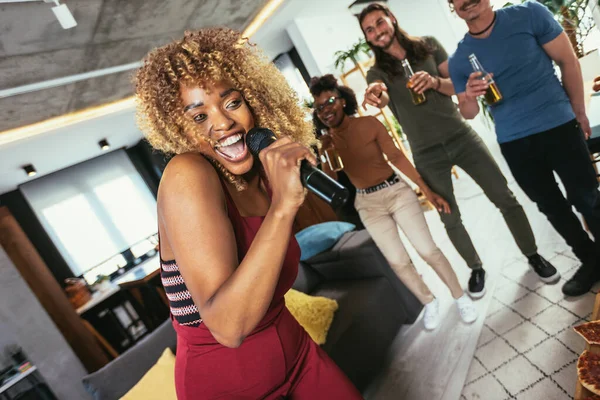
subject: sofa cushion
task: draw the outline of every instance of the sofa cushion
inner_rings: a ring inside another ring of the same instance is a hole
[[[378,277],[386,277],[399,296],[398,306],[404,308],[407,319],[405,323],[411,323],[416,320],[423,306],[398,278],[366,230],[361,230],[345,234],[330,251],[320,254],[306,261],[325,281],[352,280],[366,279]]]
[[[295,236],[301,249],[301,261],[306,260],[333,247],[344,234],[355,229],[355,225],[349,223],[336,221],[331,221],[310,226],[297,233]]]
[[[389,347],[406,318],[404,310],[398,303],[398,297],[388,280],[383,277],[368,279],[327,283],[319,286],[311,295],[323,296],[337,300],[339,306],[328,334],[327,341],[322,347],[358,388],[361,392],[384,365]]]
[[[304,293],[309,293],[323,280],[319,273],[315,271],[312,267],[302,262],[299,263],[299,264],[297,277],[292,287],[294,289]]]
[[[121,400],[145,400],[154,398],[164,400],[177,400],[174,371],[175,365],[175,357],[170,348],[166,348],[157,362],[143,377]]]
[[[316,343],[321,345],[326,342],[327,334],[334,317],[334,313],[338,309],[338,305],[335,300],[319,296],[311,296],[301,292],[291,289],[285,295],[285,300],[287,308],[294,317]]]
[[[326,281],[348,280],[380,277],[385,275],[383,271],[386,270],[392,271],[389,265],[365,229],[362,231],[356,231],[345,234],[331,250],[325,253],[320,254],[306,261],[311,267],[316,272]]]
[[[373,242],[371,237],[366,230],[362,230],[347,232],[339,238],[339,239],[329,251],[318,254],[305,261],[312,265],[330,261],[339,260],[341,252],[350,252],[354,250],[358,250],[362,247],[366,246],[369,242]]]
[[[94,400],[110,400],[119,399],[132,388],[157,361],[167,346],[175,353],[177,338],[170,318],[130,349],[99,370],[83,378],[84,387],[92,396]]]

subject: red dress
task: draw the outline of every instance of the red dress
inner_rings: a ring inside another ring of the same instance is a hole
[[[300,249],[292,233],[271,306],[260,323],[238,348],[229,348],[218,343],[200,318],[174,261],[162,263],[161,274],[171,305],[173,324],[178,338],[175,371],[175,380],[178,400],[215,399],[328,399],[362,399],[361,395],[348,379],[319,346],[309,336],[285,307],[284,296],[296,279],[300,254]],[[243,259],[265,217],[241,217],[227,190],[223,188],[226,194],[228,213],[234,229],[238,249],[239,261]]]

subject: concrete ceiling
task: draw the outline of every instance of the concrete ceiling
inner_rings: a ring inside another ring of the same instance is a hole
[[[0,90],[140,61],[149,50],[182,36],[184,30],[212,26],[224,26],[242,30],[265,4],[265,0],[65,0],[78,23],[77,27],[67,30],[63,30],[51,10],[52,5],[44,2],[0,3]],[[0,131],[27,125],[60,115],[128,97],[132,94],[131,77],[134,71],[126,71],[52,88],[0,99]]]
[[[139,61],[151,48],[180,37],[184,30],[196,27],[222,25],[243,29],[265,4],[263,0],[65,0],[80,25],[70,30],[63,30],[50,10],[50,5],[42,2],[5,4],[0,0],[0,90],[113,66]],[[23,126],[73,111],[130,96],[132,92],[130,81],[131,71],[87,80],[58,87],[0,99],[0,194],[13,190],[19,185],[31,180],[22,170],[22,165],[33,164],[38,172],[35,179],[103,154],[97,142],[106,138],[113,149],[132,146],[143,137],[136,125],[132,106],[118,112],[62,126],[53,126],[41,131],[6,133],[6,129]],[[285,29],[297,18],[310,17],[318,11],[320,15],[335,15],[346,10],[350,0],[285,0],[273,15],[252,37],[252,41],[260,46],[271,59],[294,47]]]

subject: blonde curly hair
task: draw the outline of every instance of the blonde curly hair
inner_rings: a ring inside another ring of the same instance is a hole
[[[184,115],[180,91],[180,85],[204,87],[207,83],[228,82],[242,94],[254,117],[255,125],[271,129],[277,136],[286,135],[307,146],[317,144],[312,125],[299,105],[297,95],[280,72],[257,47],[252,45],[236,31],[225,28],[212,28],[186,32],[183,38],[152,51],[148,54],[134,79],[137,105],[137,123],[149,142],[154,148],[169,154],[177,154],[200,151],[201,140],[214,144],[208,137],[197,133],[195,124]],[[240,177],[234,176],[219,163],[211,159],[216,168],[240,190],[246,185]]]

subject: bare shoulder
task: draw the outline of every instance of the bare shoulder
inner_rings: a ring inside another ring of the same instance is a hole
[[[175,156],[169,161],[163,175],[165,178],[174,175],[178,175],[182,173],[198,173],[202,172],[206,173],[210,170],[216,174],[216,172],[210,163],[205,157],[198,153],[183,153]]]
[[[372,116],[364,116],[360,117],[354,118],[354,123],[356,128],[363,129],[379,129],[384,126],[376,117]]]
[[[355,139],[364,144],[366,144],[376,140],[378,133],[380,129],[385,129],[376,117],[370,116],[362,116],[358,117],[352,118],[350,128],[351,134]]]
[[[159,211],[164,209],[165,206],[172,206],[175,204],[182,206],[189,201],[194,202],[201,201],[204,199],[213,201],[223,197],[223,193],[217,172],[211,164],[201,154],[185,153],[174,157],[168,164],[163,173],[159,187],[158,194],[158,205]]]

